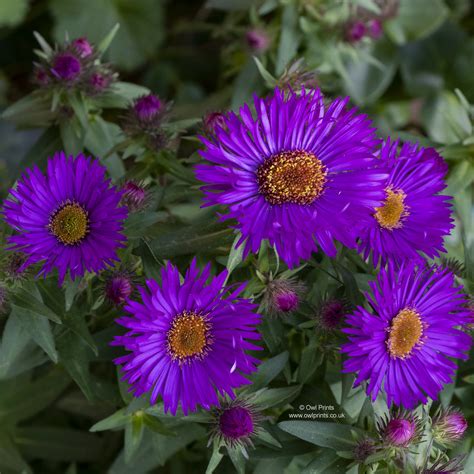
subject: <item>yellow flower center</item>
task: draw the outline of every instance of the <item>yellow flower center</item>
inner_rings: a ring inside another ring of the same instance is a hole
[[[402,227],[402,219],[409,215],[407,206],[404,203],[406,196],[401,190],[394,190],[389,187],[386,191],[386,198],[381,207],[375,208],[375,217],[381,227],[390,230]]]
[[[212,339],[210,335],[210,324],[203,315],[190,311],[185,311],[175,317],[170,328],[167,335],[168,349],[173,359],[178,359],[181,363],[192,357],[198,356],[203,356],[212,343]]]
[[[325,166],[322,163],[315,155],[304,151],[285,151],[271,157],[262,164],[257,171],[257,178],[260,192],[270,204],[277,205],[287,203],[291,203],[303,205],[311,204],[323,192],[327,174]]]
[[[423,334],[423,324],[419,314],[413,309],[406,308],[402,310],[393,318],[387,343],[389,353],[392,357],[399,358],[404,358],[410,355],[413,349],[420,340]]]
[[[73,245],[78,243],[85,238],[89,230],[89,220],[87,211],[83,207],[76,203],[68,203],[63,206],[52,215],[48,227],[51,232],[59,241],[65,245]]]

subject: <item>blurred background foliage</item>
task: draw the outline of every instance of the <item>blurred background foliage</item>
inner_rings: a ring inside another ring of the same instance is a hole
[[[197,160],[195,135],[203,130],[200,120],[210,112],[239,107],[255,93],[265,94],[275,87],[320,86],[328,96],[351,95],[352,102],[372,117],[381,134],[436,147],[450,164],[448,193],[454,195],[457,226],[448,242],[449,256],[464,262],[471,286],[474,256],[473,190],[474,172],[474,9],[468,0],[179,0],[0,0],[0,106],[4,109],[35,90],[31,80],[37,31],[51,43],[84,36],[96,44],[118,23],[120,28],[105,56],[126,83],[138,84],[173,102],[171,117],[174,135],[173,150],[160,153],[158,161],[144,157],[131,167],[119,160],[107,160],[112,177],[150,177],[163,188],[168,186],[163,174],[176,178],[163,194],[154,188],[155,211],[132,217],[126,228],[134,255],[143,257],[144,275],[156,275],[156,261],[167,258],[178,260],[198,251],[224,265],[239,255],[231,247],[233,236],[207,211],[199,210],[200,195],[188,164]],[[11,296],[12,307],[0,317],[3,334],[0,345],[0,472],[75,473],[207,472],[244,471],[244,459],[222,460],[206,446],[206,429],[200,424],[160,416],[159,407],[142,410],[141,400],[133,403],[110,369],[113,352],[107,344],[116,329],[109,324],[117,312],[112,308],[105,310],[97,287],[70,283],[60,292],[55,280],[22,283]],[[281,378],[283,390],[274,401],[280,416],[290,400],[314,401],[315,380],[324,376],[327,383],[318,386],[318,401],[332,403],[336,394],[350,420],[367,408],[363,392],[350,392],[351,378],[341,377],[330,360],[322,366],[315,338],[291,329],[285,347],[281,347],[283,327],[277,322],[274,335],[264,328],[269,358],[259,373],[255,390]],[[120,114],[115,107],[101,111],[90,121],[84,142],[65,132],[64,124],[54,123],[48,128],[32,126],[34,115],[23,111],[22,123],[14,117],[0,122],[0,191],[3,197],[26,164],[40,162],[57,149],[82,150],[105,156],[124,140],[116,123]],[[347,472],[351,463],[333,452],[348,450],[352,430],[330,432],[315,423],[319,435],[309,440],[298,429],[289,434],[270,426],[271,436],[251,456],[249,473]],[[306,270],[316,299],[327,293],[341,291],[360,301],[360,290],[366,289],[369,270],[359,263],[339,270],[343,279],[342,291],[313,268]],[[454,396],[468,418],[474,419],[474,389],[471,362],[461,368],[461,387],[450,386],[442,395],[447,404]],[[474,472],[471,433],[457,450],[468,454],[466,472]],[[258,263],[260,269],[271,269],[277,264],[262,251]],[[70,331],[52,331],[49,324],[61,322]],[[146,90],[129,86],[127,100]],[[261,292],[257,277],[248,294]],[[297,373],[292,375],[289,360],[297,363]],[[238,276],[248,278],[244,268]],[[89,323],[79,316],[87,313]],[[169,428],[178,435],[170,438]],[[300,384],[287,387],[291,380]]]

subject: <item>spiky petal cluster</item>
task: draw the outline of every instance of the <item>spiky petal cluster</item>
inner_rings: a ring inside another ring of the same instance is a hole
[[[38,262],[44,262],[39,274],[47,274],[57,267],[61,283],[68,271],[72,279],[83,275],[85,271],[98,272],[118,260],[116,250],[123,245],[125,238],[121,233],[127,213],[126,208],[119,206],[121,195],[105,176],[106,170],[98,161],[80,155],[67,157],[64,153],[57,153],[53,158],[49,159],[45,175],[37,166],[26,171],[19,181],[16,188],[10,190],[10,197],[4,202],[4,214],[6,222],[18,233],[9,238],[10,248],[20,251],[28,257],[18,271]]]
[[[293,268],[302,259],[308,259],[318,246],[331,257],[336,254],[335,239],[350,247],[355,247],[356,227],[369,221],[374,208],[380,205],[384,196],[383,183],[387,175],[374,167],[373,149],[378,142],[366,117],[346,108],[348,98],[339,98],[325,106],[320,90],[303,91],[299,94],[276,89],[272,97],[264,99],[255,97],[256,117],[252,116],[249,105],[242,106],[238,114],[230,112],[225,116],[226,128],[217,128],[215,140],[201,139],[207,148],[200,153],[208,163],[196,166],[197,178],[206,183],[203,187],[206,205],[227,205],[230,212],[222,219],[236,219],[242,235],[241,243],[245,242],[245,254],[258,251],[263,240],[268,240],[285,262]]]
[[[461,328],[469,322],[469,312],[466,305],[467,299],[462,290],[455,282],[454,275],[446,269],[418,267],[412,261],[398,268],[391,264],[380,272],[376,282],[370,282],[371,294],[365,293],[372,311],[360,307],[348,317],[343,332],[347,333],[350,341],[341,348],[348,358],[344,362],[344,372],[357,372],[355,386],[367,381],[367,393],[374,401],[381,390],[385,392],[388,405],[393,404],[411,408],[420,402],[426,403],[429,398],[435,400],[444,385],[451,382],[456,366],[454,359],[466,359],[472,338]]]
[[[439,256],[439,252],[445,252],[443,240],[453,226],[451,217],[450,197],[439,194],[446,186],[444,179],[446,165],[441,157],[431,148],[425,149],[409,143],[403,145],[398,153],[397,150],[399,143],[387,139],[380,150],[381,166],[390,171],[390,175],[385,184],[386,195],[383,204],[373,209],[373,218],[361,234],[360,249],[366,259],[372,253],[375,265],[380,261],[384,264],[388,260],[400,262],[407,259],[420,260],[420,254],[424,254],[431,258]]]
[[[147,288],[139,288],[141,301],[129,300],[124,308],[130,315],[119,318],[116,322],[129,330],[124,336],[117,336],[112,344],[122,346],[130,353],[114,361],[122,367],[124,378],[130,385],[130,389],[138,397],[149,391],[151,404],[155,402],[160,394],[163,399],[165,410],[175,414],[180,404],[185,414],[196,410],[199,405],[207,409],[214,405],[219,405],[218,393],[234,398],[234,389],[249,382],[244,376],[254,371],[258,360],[245,352],[260,349],[248,340],[256,340],[260,338],[255,328],[261,317],[254,312],[257,305],[238,297],[244,289],[244,284],[231,288],[224,286],[227,271],[210,278],[210,264],[201,273],[194,259],[182,280],[177,268],[169,264],[161,270],[161,284],[153,280],[147,280]]]
[[[448,409],[441,409],[433,419],[432,428],[434,439],[440,443],[448,446],[460,440],[463,436],[468,427],[467,421],[461,411],[450,406]]]

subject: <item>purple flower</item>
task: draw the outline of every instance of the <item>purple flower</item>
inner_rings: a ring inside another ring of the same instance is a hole
[[[153,120],[158,114],[163,111],[163,103],[156,95],[150,94],[141,97],[134,102],[133,108],[136,115],[138,119],[145,122]]]
[[[246,40],[248,45],[250,49],[257,53],[261,53],[266,51],[270,45],[270,39],[267,32],[261,29],[252,29],[246,32]]]
[[[337,99],[325,107],[320,90],[302,91],[301,95],[276,89],[274,95],[266,100],[255,97],[256,118],[253,117],[248,104],[241,108],[239,116],[230,111],[225,117],[226,127],[217,129],[215,139],[200,138],[207,147],[201,154],[209,163],[198,165],[196,169],[197,178],[204,182],[205,205],[227,205],[231,211],[221,219],[236,219],[242,235],[241,243],[245,242],[244,256],[259,250],[262,240],[267,240],[290,267],[296,266],[301,259],[308,260],[319,245],[329,256],[336,256],[335,239],[350,247],[354,247],[358,225],[369,222],[374,208],[380,205],[384,196],[383,185],[387,175],[381,170],[370,168],[376,165],[372,153],[378,142],[367,118],[345,108],[349,99]]]
[[[66,157],[65,153],[57,153],[53,158],[48,160],[46,174],[42,173],[37,166],[26,171],[19,181],[16,188],[10,190],[11,197],[4,202],[4,215],[7,222],[18,234],[8,238],[12,249],[18,250],[29,256],[20,270],[38,262],[44,262],[39,274],[46,275],[54,268],[58,269],[61,284],[68,270],[72,279],[83,275],[85,271],[98,272],[117,260],[116,249],[123,246],[125,239],[122,233],[123,222],[127,215],[126,208],[119,207],[120,195],[105,177],[106,169],[97,161],[82,155]]]
[[[72,45],[74,49],[78,52],[80,57],[85,58],[93,54],[93,48],[92,46],[87,39],[82,37],[83,38],[78,38],[72,41]]]
[[[144,185],[136,181],[128,180],[121,186],[122,196],[122,204],[126,206],[130,212],[134,212],[142,210],[145,208],[149,200],[149,194],[146,189]]]
[[[134,286],[133,275],[129,272],[121,270],[110,273],[105,281],[104,290],[105,295],[110,302],[116,305],[122,305],[130,298],[134,290]]]
[[[356,21],[347,25],[346,34],[346,38],[348,42],[354,43],[358,42],[365,36],[367,31],[364,23],[360,21]]]
[[[441,409],[439,413],[434,417],[432,426],[433,436],[435,440],[444,445],[450,445],[460,440],[463,436],[468,427],[468,424],[462,412],[451,407],[447,409]]]
[[[431,258],[438,256],[440,252],[444,252],[443,238],[448,234],[453,226],[451,216],[449,197],[439,194],[446,186],[444,179],[445,169],[442,165],[442,158],[432,149],[417,148],[417,145],[405,144],[397,155],[398,142],[388,139],[383,145],[381,151],[381,165],[391,173],[385,184],[385,200],[381,206],[376,206],[373,211],[373,218],[361,234],[359,247],[366,259],[372,253],[375,266],[381,259],[382,265],[389,259],[399,262],[410,259],[419,261],[421,252]]]
[[[297,309],[302,295],[305,290],[305,286],[296,280],[292,279],[284,279],[282,278],[269,281],[266,288],[264,300],[265,306],[269,311],[271,315],[280,315],[291,312]]]
[[[318,317],[318,321],[321,327],[328,330],[333,330],[339,328],[341,324],[346,316],[348,311],[348,306],[347,302],[337,299],[330,299],[323,304],[320,309]]]
[[[210,436],[210,441],[216,439],[223,442],[229,448],[253,446],[252,439],[259,430],[262,417],[254,405],[246,399],[236,399],[234,400],[225,400],[221,403],[221,407],[212,410],[213,420]]]
[[[373,19],[369,21],[367,26],[370,37],[374,39],[378,39],[383,35],[383,31],[382,22],[378,19]]]
[[[355,387],[368,380],[366,392],[374,402],[381,389],[385,392],[388,406],[392,404],[411,408],[420,402],[425,404],[430,397],[434,401],[444,385],[451,382],[456,366],[454,359],[467,359],[467,353],[471,345],[471,337],[461,327],[467,324],[469,315],[466,296],[462,292],[462,288],[456,285],[454,276],[448,269],[419,267],[414,262],[406,262],[398,268],[390,263],[387,269],[381,269],[376,282],[369,283],[373,294],[365,294],[373,311],[360,307],[347,318],[347,327],[342,331],[349,335],[349,342],[341,347],[348,357],[344,362],[344,373],[357,372]]]
[[[205,132],[207,133],[209,137],[213,137],[216,134],[218,127],[225,129],[226,125],[226,121],[224,113],[219,112],[210,112],[204,117],[203,122]]]
[[[378,426],[379,433],[383,441],[388,445],[394,447],[403,448],[407,447],[416,440],[420,438],[420,420],[413,415],[407,414],[398,414],[388,419],[387,419],[384,424]]]
[[[66,52],[60,54],[55,57],[51,71],[58,79],[70,82],[76,79],[81,73],[81,69],[82,69],[80,60],[72,54]]]
[[[122,366],[125,381],[130,384],[130,390],[138,397],[147,392],[151,393],[150,402],[154,404],[160,394],[163,400],[166,413],[169,409],[174,416],[180,404],[184,413],[195,411],[199,404],[206,409],[219,404],[217,392],[234,398],[233,389],[250,382],[243,376],[254,371],[259,360],[249,355],[245,351],[260,349],[249,341],[261,338],[255,328],[261,317],[255,313],[256,306],[249,301],[238,297],[245,288],[245,284],[230,288],[223,285],[228,273],[226,271],[210,279],[210,264],[201,273],[194,259],[182,280],[177,268],[169,264],[161,270],[161,285],[153,280],[147,280],[147,289],[138,287],[142,301],[129,300],[124,309],[131,315],[120,318],[115,321],[129,330],[124,336],[117,336],[112,344],[123,346],[130,353],[114,361]]]

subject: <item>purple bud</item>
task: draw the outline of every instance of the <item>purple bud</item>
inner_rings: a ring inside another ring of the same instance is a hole
[[[403,418],[395,418],[389,421],[385,429],[384,435],[385,441],[394,446],[399,447],[407,447],[416,435],[416,423],[411,420]]]
[[[127,207],[131,213],[132,212],[142,210],[146,206],[148,199],[148,193],[145,187],[139,183],[132,181],[126,181],[121,188],[122,193],[123,191],[121,203]]]
[[[161,112],[163,108],[163,103],[156,95],[150,94],[140,98],[135,101],[133,108],[135,113],[139,120],[144,121],[149,121],[153,119]]]
[[[297,308],[299,302],[299,298],[296,292],[289,290],[289,291],[280,293],[275,295],[275,303],[279,310],[283,312],[290,312]]]
[[[72,44],[73,46],[82,58],[85,58],[89,56],[93,53],[93,49],[92,46],[86,38],[82,37],[74,40],[73,40]]]
[[[434,439],[443,444],[449,444],[460,440],[463,436],[468,426],[468,424],[463,414],[458,410],[450,408],[443,411],[433,421],[433,427],[432,425]]]
[[[216,134],[217,126],[225,130],[227,129],[226,120],[225,115],[220,112],[210,112],[204,117],[203,122],[204,128],[207,133],[212,136]]]
[[[347,313],[347,306],[345,302],[338,300],[334,299],[328,301],[324,303],[320,311],[319,317],[319,321],[322,327],[326,329],[334,329],[338,328],[343,320]]]
[[[266,31],[259,29],[253,29],[246,32],[246,40],[249,47],[252,51],[261,53],[265,51],[269,48],[270,44],[270,39]]]
[[[368,25],[367,25],[370,37],[374,39],[378,39],[382,36],[383,32],[382,23],[379,19],[373,19],[368,22]]]
[[[223,436],[232,440],[237,440],[243,437],[246,437],[254,433],[254,424],[252,414],[245,406],[234,406],[224,410],[220,416],[219,421],[219,428]]]
[[[125,273],[119,272],[111,275],[107,280],[105,284],[105,295],[113,304],[118,305],[122,305],[131,295],[134,289],[132,281],[130,277]]]
[[[53,63],[53,67],[51,70],[54,75],[60,79],[67,81],[71,81],[75,79],[80,75],[81,71],[81,64],[78,58],[71,54],[67,53],[62,53],[55,58]]]
[[[97,72],[93,74],[92,74],[89,81],[90,85],[92,88],[94,92],[100,92],[104,90],[109,86],[111,81],[109,77],[103,74]]]
[[[346,40],[352,43],[355,43],[361,40],[366,34],[366,27],[364,23],[360,21],[355,21],[357,22],[350,23],[347,28],[346,31]]]
[[[359,440],[353,449],[354,459],[359,462],[364,462],[367,458],[369,456],[374,453],[376,448],[374,440],[368,438],[364,438]]]
[[[45,86],[49,84],[50,82],[50,78],[47,72],[43,67],[39,66],[36,66],[34,72],[34,82],[37,84],[41,86]]]

